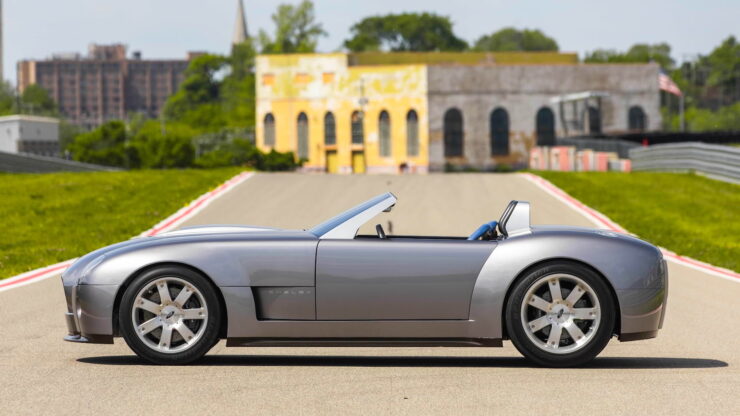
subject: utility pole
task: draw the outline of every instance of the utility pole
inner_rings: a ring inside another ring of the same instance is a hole
[[[4,78],[3,65],[4,65],[3,58],[4,53],[3,46],[3,23],[2,4],[2,0],[0,0],[0,82],[4,82]]]

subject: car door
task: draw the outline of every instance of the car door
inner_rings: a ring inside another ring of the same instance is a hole
[[[411,238],[371,239],[357,238],[353,239],[328,239],[320,241],[317,250],[316,275],[316,311],[318,320],[468,320],[472,291],[479,272],[495,246],[496,242]]]

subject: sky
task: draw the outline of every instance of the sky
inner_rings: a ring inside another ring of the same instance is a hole
[[[622,0],[618,1],[570,0],[369,0],[365,1],[333,0],[315,0],[317,18],[329,34],[319,41],[319,52],[338,51],[352,24],[367,16],[391,13],[428,11],[451,17],[457,35],[471,42],[481,36],[508,26],[539,29],[558,41],[561,51],[583,53],[598,48],[625,50],[635,43],[669,42],[673,49],[673,57],[679,62],[697,54],[706,54],[731,34],[740,38],[740,0]],[[20,59],[42,59],[59,52],[86,52],[89,43],[123,43],[129,45],[129,51],[140,50],[145,58],[184,58],[188,50],[228,53],[234,25],[237,0],[2,0],[3,6],[4,76],[15,84],[15,66]],[[244,0],[250,36],[262,29],[272,32],[271,15],[279,3],[298,3],[294,0]]]

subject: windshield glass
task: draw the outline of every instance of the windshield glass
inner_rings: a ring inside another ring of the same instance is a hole
[[[395,201],[395,197],[391,193],[386,193],[371,199],[348,210],[308,230],[313,234],[320,237],[344,223],[375,206],[391,199]]]

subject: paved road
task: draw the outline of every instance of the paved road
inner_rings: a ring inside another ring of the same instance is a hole
[[[637,414],[740,414],[740,285],[670,263],[671,286],[666,324],[658,339],[628,343],[613,341],[589,368],[560,370],[532,368],[508,342],[504,348],[260,348],[226,349],[221,342],[201,364],[185,367],[160,367],[143,364],[119,339],[114,346],[78,345],[62,342],[64,301],[57,277],[0,294],[0,414],[162,414],[167,411],[182,414],[383,414]],[[497,218],[509,199],[526,199],[533,203],[533,222],[590,225],[584,218],[517,175],[339,176],[277,174],[256,176],[209,206],[189,223],[244,223],[297,228],[311,226],[333,212],[352,205],[382,191],[391,190],[399,196],[399,204],[389,216],[396,233],[465,234],[484,221]]]

